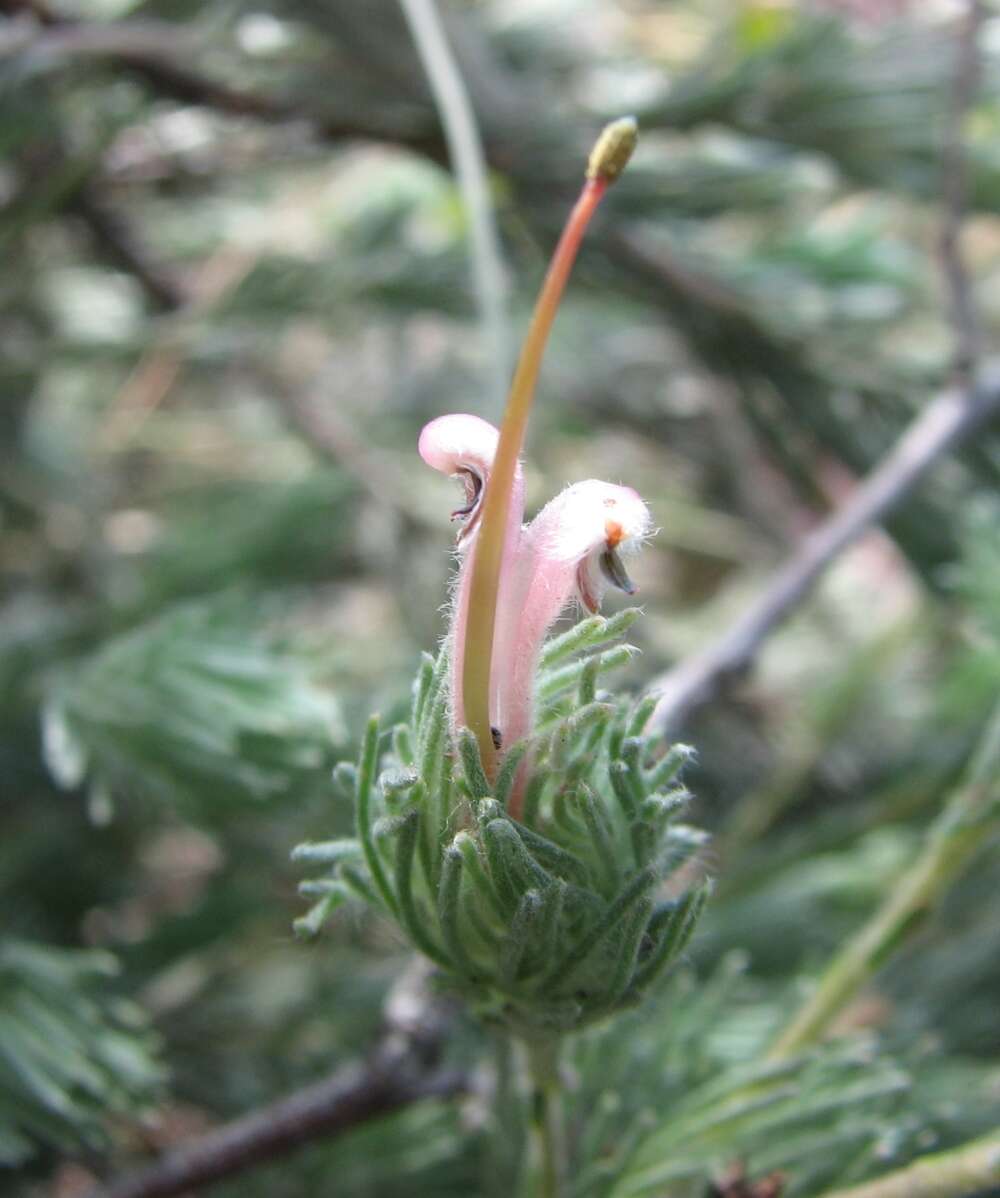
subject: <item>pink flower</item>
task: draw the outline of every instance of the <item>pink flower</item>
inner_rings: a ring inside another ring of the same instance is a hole
[[[575,600],[590,612],[597,612],[608,584],[631,594],[635,589],[625,570],[623,558],[638,548],[652,528],[648,508],[632,488],[591,480],[573,484],[546,505],[530,525],[521,527],[524,497],[523,475],[518,467],[509,511],[499,589],[490,681],[490,715],[498,743],[505,748],[530,735],[533,724],[534,685],[541,645],[550,627]],[[464,521],[457,538],[461,559],[455,593],[451,635],[452,709],[455,727],[463,724],[464,710],[461,692],[465,624],[481,506],[488,485],[499,432],[489,423],[471,415],[452,415],[433,420],[420,434],[419,453],[432,468],[459,478],[466,487],[466,502],[452,517]]]
[[[521,577],[513,653],[504,664],[498,692],[498,720],[506,746],[530,734],[532,726],[534,681],[542,644],[550,627],[575,600],[590,613],[597,613],[609,583],[628,594],[636,592],[622,560],[639,548],[652,529],[648,507],[633,489],[590,479],[569,486],[547,504],[523,532],[519,552]]]

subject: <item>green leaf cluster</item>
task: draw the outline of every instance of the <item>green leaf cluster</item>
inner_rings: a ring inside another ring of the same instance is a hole
[[[31,1156],[39,1142],[68,1153],[107,1146],[107,1115],[117,1112],[134,1112],[136,1104],[153,1099],[163,1076],[154,1056],[154,1043],[137,1008],[114,995],[109,989],[118,967],[114,958],[105,952],[66,950],[8,938],[0,941],[0,1165],[12,1166]]]
[[[369,721],[358,766],[338,765],[336,779],[355,804],[357,837],[300,845],[294,857],[330,865],[328,875],[302,885],[318,901],[296,926],[310,934],[353,892],[394,919],[415,946],[438,965],[485,1019],[499,1021],[528,1037],[570,1031],[635,1004],[686,946],[710,889],[685,868],[704,843],[705,835],[680,820],[690,795],[677,778],[693,751],[681,744],[654,760],[655,740],[642,735],[653,701],[630,704],[596,688],[602,672],[629,659],[631,647],[612,643],[639,613],[633,611],[585,620],[547,645],[537,682],[540,710],[535,737],[508,748],[494,783],[487,781],[473,736],[466,728],[451,731],[447,646],[434,659],[426,656],[416,679],[410,721],[393,729],[393,754],[379,774],[379,718]],[[513,819],[507,808],[513,791],[523,786],[523,818]]]
[[[86,780],[98,796],[137,790],[172,803],[210,793],[214,804],[272,800],[310,783],[331,753],[331,746],[343,733],[335,699],[311,681],[306,663],[255,629],[238,599],[173,606],[160,617],[106,643],[90,657],[69,669],[52,688],[42,717],[47,762],[53,775],[64,787],[77,787]]]

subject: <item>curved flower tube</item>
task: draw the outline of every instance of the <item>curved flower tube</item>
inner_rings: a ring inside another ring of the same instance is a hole
[[[465,488],[465,504],[452,512],[452,519],[462,523],[457,536],[457,548],[461,557],[454,594],[451,627],[452,718],[455,728],[465,723],[462,692],[465,640],[473,565],[482,509],[499,438],[499,431],[489,422],[470,414],[452,414],[439,417],[426,425],[419,436],[418,449],[423,460],[434,469],[460,480]],[[516,593],[520,585],[519,555],[524,502],[523,472],[518,464],[508,514],[491,668],[491,710],[496,728],[499,719],[497,693],[505,662],[511,658],[516,613],[519,609]]]
[[[607,587],[612,585],[630,595],[636,590],[626,571],[623,559],[635,552],[651,532],[651,518],[646,505],[633,488],[588,479],[568,487],[546,505],[522,535],[522,589],[511,655],[499,665],[497,714],[505,745],[529,735],[532,727],[534,682],[542,643],[549,628],[575,599],[590,613],[598,612]]]
[[[546,505],[528,527],[521,527],[524,499],[523,472],[518,464],[510,509],[501,571],[491,668],[490,713],[496,748],[507,747],[530,735],[533,721],[535,675],[542,643],[549,628],[574,600],[591,613],[598,611],[608,584],[631,594],[635,592],[623,560],[638,548],[651,530],[648,508],[634,489],[590,479],[570,486]],[[458,534],[460,563],[454,595],[451,628],[451,685],[453,726],[465,724],[462,690],[465,633],[470,599],[470,584],[482,508],[489,485],[499,433],[495,427],[474,415],[458,414],[439,417],[423,428],[418,445],[421,456],[432,468],[463,481],[467,502],[451,514],[463,523]],[[516,806],[526,771],[522,767],[513,800]]]

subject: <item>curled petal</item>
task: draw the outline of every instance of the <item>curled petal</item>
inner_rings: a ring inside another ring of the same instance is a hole
[[[467,543],[478,522],[481,511],[481,503],[492,466],[500,433],[492,424],[471,414],[449,414],[431,421],[422,430],[418,443],[418,450],[423,460],[435,470],[459,479],[465,487],[465,504],[452,512],[452,520],[461,520],[463,525],[458,536],[460,546]]]
[[[418,452],[428,465],[442,473],[452,475],[464,469],[475,469],[485,477],[492,465],[500,432],[489,422],[470,414],[448,414],[431,421],[422,429],[418,443]]]
[[[608,549],[621,553],[633,552],[650,533],[651,521],[648,508],[633,488],[588,479],[567,487],[542,510],[530,526],[530,540],[538,560],[554,563],[580,562],[590,554]]]

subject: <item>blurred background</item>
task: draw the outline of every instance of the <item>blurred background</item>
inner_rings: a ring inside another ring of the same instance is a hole
[[[981,12],[975,77],[957,60],[966,4],[871,0],[438,0],[484,147],[503,260],[493,336],[479,321],[467,217],[425,67],[396,0],[8,0],[0,6],[0,422],[0,904],[0,1191],[73,1198],[99,1177],[303,1085],[365,1051],[378,1031],[380,1000],[407,957],[379,922],[347,908],[311,946],[290,930],[305,908],[289,853],[298,840],[344,835],[352,817],[328,782],[371,710],[402,714],[418,657],[441,637],[450,566],[452,490],[414,452],[423,422],[455,409],[498,419],[503,381],[595,133],[608,118],[634,111],[643,140],[589,234],[553,335],[526,452],[529,511],[578,477],[628,483],[647,499],[660,532],[634,567],[646,613],[623,684],[638,689],[718,637],[955,373],[957,342],[940,254],[956,124],[966,142],[967,186],[960,226],[984,346],[1000,325],[1000,16]],[[756,669],[689,713],[675,733],[698,748],[695,820],[716,836],[704,858],[722,882],[663,1022],[699,976],[715,987],[683,1050],[708,1071],[753,1054],[796,1006],[803,985],[891,887],[960,777],[1000,694],[1000,440],[995,423],[937,465],[886,524],[840,556],[817,590],[763,646]],[[882,1163],[986,1131],[1000,1115],[1000,868],[991,831],[940,909],[847,1013],[853,1026],[880,1029],[912,1079]],[[227,1195],[358,1195],[477,1193],[487,1152],[481,1108],[428,1102],[219,1187]],[[487,1056],[483,1035],[462,1023],[449,1052],[474,1071]]]

